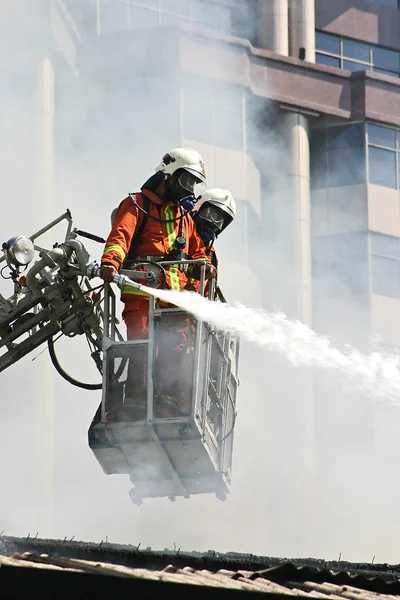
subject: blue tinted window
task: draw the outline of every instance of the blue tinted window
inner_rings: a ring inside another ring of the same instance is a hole
[[[359,60],[366,62],[370,62],[370,46],[364,43],[352,40],[347,39],[343,39],[343,56]]]
[[[314,152],[318,151],[320,148],[324,148],[327,144],[327,130],[324,128],[317,128],[312,130],[310,139],[310,143],[311,151]]]
[[[99,0],[99,11],[100,33],[112,33],[122,31],[128,29],[128,19],[127,4],[113,0]]]
[[[326,149],[319,149],[314,152],[312,152],[311,157],[310,173],[311,177],[311,187],[314,189],[325,188],[328,184],[327,180],[328,166],[328,153]]]
[[[316,60],[317,64],[320,64],[332,67],[341,68],[340,59],[340,58],[333,57],[328,55],[320,54],[316,53]]]
[[[394,72],[383,69],[377,67],[373,67],[373,72],[379,73],[393,77],[398,77],[399,75],[398,73],[394,73]]]
[[[353,148],[345,148],[328,150],[328,187],[335,187],[359,184],[365,182],[365,161],[364,148],[355,147]]]
[[[364,124],[360,123],[344,126],[332,127],[327,129],[327,143],[328,147],[362,146],[364,145]]]
[[[390,75],[391,72],[397,75],[400,74],[400,52],[351,39],[332,36],[323,32],[316,31],[316,63],[347,69],[353,72],[375,69],[375,71]],[[337,62],[340,58],[340,64]]]
[[[317,31],[315,41],[316,49],[322,51],[340,55],[340,38],[336,36]]]
[[[369,65],[367,65],[360,63],[352,61],[347,60],[343,60],[343,69],[349,70],[353,72],[360,71],[370,70],[370,69]]]
[[[370,233],[371,249],[372,254],[375,254],[396,259],[400,258],[399,257],[399,239],[396,237],[378,233],[372,232]]]
[[[371,2],[382,5],[386,5],[394,8],[398,8],[399,4],[399,0],[370,0]]]
[[[396,146],[396,131],[392,129],[375,125],[373,124],[368,124],[368,141],[370,144],[374,144],[385,147],[394,149]]]
[[[130,6],[130,25],[131,29],[137,29],[149,27],[154,27],[158,25],[158,15],[157,11],[147,9],[135,6]]]
[[[389,150],[385,150],[371,146],[369,148],[369,179],[371,183],[384,186],[391,188],[396,188],[396,153]]]
[[[389,70],[398,71],[399,69],[399,53],[394,51],[376,47],[373,47],[373,64],[378,67]]]
[[[372,292],[377,294],[396,298],[400,297],[400,284],[399,261],[388,258],[384,258],[380,256],[372,255],[371,258],[371,268]]]

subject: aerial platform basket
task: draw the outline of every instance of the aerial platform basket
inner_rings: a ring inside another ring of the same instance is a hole
[[[131,341],[117,339],[118,332],[115,326],[116,298],[110,286],[105,287],[104,318],[105,327],[103,345],[103,376],[102,401],[89,429],[89,445],[106,474],[128,474],[134,486],[130,493],[133,503],[140,504],[144,498],[168,497],[172,500],[179,496],[188,498],[193,494],[213,493],[223,501],[230,490],[238,376],[239,339],[235,335],[214,330],[206,323],[193,319],[193,344],[183,362],[185,366],[182,376],[188,378],[189,400],[185,414],[159,412],[164,399],[157,394],[156,368],[158,336],[163,317],[174,312],[183,318],[188,314],[178,308],[166,306],[150,295],[149,306],[149,331],[147,339]],[[128,382],[129,360],[140,345],[147,357],[147,397],[140,413],[135,412],[135,406],[125,398]],[[213,281],[206,284],[204,261],[187,261],[155,263],[150,261],[124,273],[133,280],[145,279],[151,284],[158,279],[159,269],[172,264],[184,269],[190,264],[200,262],[202,291],[207,284],[209,301],[224,302],[222,294]]]

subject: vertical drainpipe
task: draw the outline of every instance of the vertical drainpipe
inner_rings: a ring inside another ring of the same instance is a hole
[[[54,70],[50,58],[44,58],[39,64],[37,70],[37,122],[38,144],[38,208],[41,220],[45,223],[56,217],[57,207],[54,200]],[[54,403],[53,374],[50,361],[46,361],[39,371],[39,389],[42,395],[42,419],[41,426],[43,430],[42,442],[43,456],[43,477],[42,482],[44,499],[43,506],[46,512],[43,518],[43,528],[51,531],[54,513]],[[51,243],[55,240],[49,239],[42,244]]]

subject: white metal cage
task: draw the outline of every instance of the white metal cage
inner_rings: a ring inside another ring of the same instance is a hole
[[[193,342],[183,361],[183,370],[179,377],[187,377],[188,407],[185,413],[163,414],[159,409],[159,402],[163,398],[157,394],[157,352],[159,331],[166,316],[175,313],[186,319],[189,315],[179,308],[164,305],[150,295],[149,302],[149,320],[148,335],[145,339],[131,340],[118,339],[118,331],[114,325],[116,321],[116,298],[110,286],[106,286],[104,309],[103,370],[102,401],[89,429],[89,445],[106,474],[128,474],[134,486],[130,493],[133,503],[140,504],[144,498],[168,497],[172,500],[179,496],[189,498],[191,494],[213,493],[223,501],[230,489],[238,375],[239,339],[232,334],[214,330],[209,324],[192,318]],[[129,380],[129,362],[140,347],[146,358],[147,386],[145,405],[139,415],[127,402],[126,393]],[[200,288],[203,296],[206,288],[208,301],[224,301],[223,295],[214,282],[205,282],[205,261],[180,261],[171,263],[185,269],[189,263],[200,262]],[[146,271],[124,271],[132,279],[147,279],[157,266],[150,264]]]

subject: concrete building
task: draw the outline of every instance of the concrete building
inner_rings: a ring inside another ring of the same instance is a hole
[[[244,301],[282,308],[287,314],[317,329],[364,347],[372,334],[388,346],[397,345],[400,333],[400,16],[398,0],[42,0],[41,36],[30,59],[32,78],[23,82],[27,90],[26,111],[36,111],[38,128],[28,139],[39,150],[29,178],[51,189],[55,180],[61,190],[70,173],[79,171],[79,187],[89,193],[92,210],[95,196],[109,201],[119,180],[127,180],[127,173],[143,173],[156,147],[195,146],[205,158],[210,184],[229,187],[238,203],[238,216],[230,234],[235,240],[235,253],[230,249],[227,260],[240,267]],[[304,494],[304,506],[314,506],[307,492],[311,481],[327,479],[321,498],[330,494],[340,478],[330,468],[353,470],[346,462],[346,450],[355,455],[360,488],[371,491],[365,475],[377,459],[381,482],[393,468],[400,469],[399,417],[393,409],[374,406],[355,394],[339,399],[340,386],[327,386],[314,375],[284,375],[286,366],[266,363],[266,419],[270,451],[288,440],[300,450],[286,478],[294,483],[287,498]],[[34,34],[32,15],[17,24],[20,13],[14,15],[21,37],[9,43],[24,48]],[[344,405],[357,416],[349,429],[340,416]],[[3,58],[0,69],[4,77],[15,77],[15,69]],[[31,185],[31,192],[42,203],[42,187]],[[27,134],[21,123],[19,145],[24,146]],[[10,98],[5,97],[1,102],[10,112]],[[398,483],[384,489],[398,493]]]

